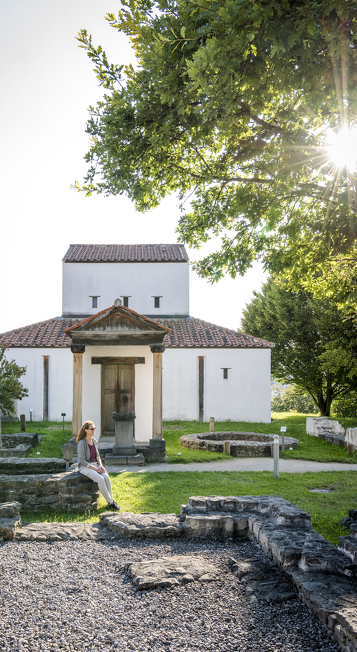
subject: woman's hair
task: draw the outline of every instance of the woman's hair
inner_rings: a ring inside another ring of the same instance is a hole
[[[77,435],[76,440],[77,443],[86,437],[86,430],[89,429],[90,425],[93,425],[94,422],[90,421],[85,421],[87,422],[84,422],[79,431]]]

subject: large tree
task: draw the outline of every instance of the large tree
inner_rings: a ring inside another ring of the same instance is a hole
[[[243,313],[242,324],[243,330],[253,335],[275,342],[275,348],[272,352],[272,375],[278,380],[287,384],[292,383],[309,393],[323,416],[329,416],[332,402],[335,398],[341,397],[357,389],[357,328],[352,320],[345,320],[342,313],[328,302],[317,299],[303,289],[295,292],[284,289],[281,285],[270,278],[259,293],[255,292],[251,303],[247,305]]]
[[[350,253],[356,241],[356,178],[351,160],[348,167],[340,167],[337,132],[347,128],[357,112],[357,0],[158,0],[124,0],[118,16],[106,15],[110,25],[130,36],[139,63],[136,68],[109,63],[101,46],[96,47],[84,29],[77,38],[94,63],[97,77],[106,90],[103,100],[92,108],[87,128],[93,142],[86,157],[90,167],[83,185],[74,185],[87,193],[128,194],[141,212],[156,206],[167,193],[176,192],[180,197],[182,212],[178,230],[180,239],[197,248],[214,234],[222,235],[222,248],[196,265],[199,273],[214,281],[227,272],[231,275],[242,274],[258,258],[274,273],[290,275],[290,283],[301,284],[302,280],[314,288],[324,284],[324,270],[329,269],[331,286],[341,266],[350,270],[344,286],[338,285],[342,304],[350,297],[350,273],[357,282],[357,267]],[[353,130],[345,138],[355,139]]]

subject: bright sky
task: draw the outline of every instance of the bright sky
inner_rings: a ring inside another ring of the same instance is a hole
[[[128,198],[95,196],[87,198],[69,187],[76,179],[81,181],[87,168],[83,158],[88,148],[89,138],[85,131],[88,114],[87,107],[100,99],[102,93],[85,51],[79,48],[75,37],[79,29],[84,28],[92,34],[94,43],[103,45],[110,61],[127,64],[133,57],[128,40],[108,25],[104,18],[106,12],[117,13],[119,2],[110,0],[0,0],[0,85],[1,91],[0,114],[1,144],[0,175],[0,213],[1,217],[0,280],[1,296],[0,333],[61,314],[61,261],[70,243],[168,243],[177,241],[175,230],[179,216],[178,201],[173,197],[167,198],[157,210],[144,214],[137,213]],[[190,314],[230,328],[239,327],[242,308],[251,299],[253,289],[259,290],[264,277],[258,265],[242,279],[225,279],[213,286],[191,272]],[[195,260],[214,248],[212,243],[199,251],[189,250],[190,259]]]

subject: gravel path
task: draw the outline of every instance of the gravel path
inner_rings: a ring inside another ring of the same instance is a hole
[[[254,542],[171,540],[155,540],[96,541],[51,543],[7,542],[0,547],[0,650],[9,651],[47,652],[61,650],[80,652],[84,650],[101,652],[133,650],[143,652],[198,651],[231,652],[337,652],[340,648],[328,638],[315,616],[296,598],[283,604],[269,605],[251,601],[249,593],[229,570],[229,558],[241,559],[265,557]],[[209,583],[193,583],[167,590],[136,591],[123,569],[125,562],[153,559],[172,554],[198,554],[222,570],[221,581]]]

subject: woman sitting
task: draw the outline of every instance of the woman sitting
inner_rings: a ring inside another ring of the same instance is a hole
[[[77,449],[77,459],[80,473],[88,477],[94,482],[98,484],[99,490],[109,505],[109,509],[113,511],[119,511],[120,507],[116,503],[113,498],[110,478],[103,465],[100,456],[97,442],[94,435],[96,429],[95,424],[91,421],[86,421],[82,426],[77,436],[76,440],[78,444]]]

